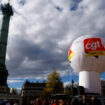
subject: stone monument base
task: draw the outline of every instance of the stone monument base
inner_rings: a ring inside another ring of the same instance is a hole
[[[8,71],[7,71],[5,66],[0,65],[0,93],[10,93],[10,89],[7,84]]]

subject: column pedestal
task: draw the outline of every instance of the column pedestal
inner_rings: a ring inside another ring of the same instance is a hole
[[[79,86],[83,86],[85,89],[85,93],[92,93],[101,94],[101,86],[100,73],[92,71],[81,71],[79,74]]]
[[[10,89],[7,84],[7,80],[8,72],[7,70],[0,70],[0,93],[10,93]]]

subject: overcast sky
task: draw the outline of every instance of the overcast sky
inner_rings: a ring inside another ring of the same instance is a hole
[[[62,77],[66,77],[68,75],[69,77],[69,72],[71,69],[69,65],[68,58],[68,51],[71,44],[76,38],[80,36],[89,34],[90,35],[99,35],[104,36],[105,34],[105,0],[10,0],[11,4],[13,8],[14,14],[11,18],[9,32],[7,51],[7,58],[6,63],[9,74],[9,78],[8,83],[14,83],[24,81],[21,79],[27,78],[44,79],[52,72],[54,67],[56,68],[57,72],[59,72]],[[1,11],[0,14],[0,23],[1,25],[2,16]],[[7,2],[7,0],[0,0],[3,4]],[[19,79],[21,80],[15,80],[17,79],[15,78]]]

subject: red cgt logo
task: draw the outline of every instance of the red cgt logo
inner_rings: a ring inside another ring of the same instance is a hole
[[[84,42],[84,50],[86,54],[87,52],[86,56],[96,56],[101,55],[105,56],[105,50],[104,46],[103,46],[100,38],[87,38],[89,39],[85,39]]]
[[[101,42],[101,39],[99,38],[87,38],[89,39],[85,39],[84,42],[84,49],[86,53],[90,52],[91,51],[105,51],[105,49]]]

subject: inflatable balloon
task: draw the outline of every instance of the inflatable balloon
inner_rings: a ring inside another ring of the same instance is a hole
[[[89,35],[86,35],[82,36],[76,39],[72,44],[69,50],[68,54],[68,58],[70,65],[73,69],[74,71],[79,73],[79,85],[84,87],[85,88],[85,92],[90,93],[101,93],[101,89],[100,74],[104,72],[105,70],[105,39],[99,36]]]

